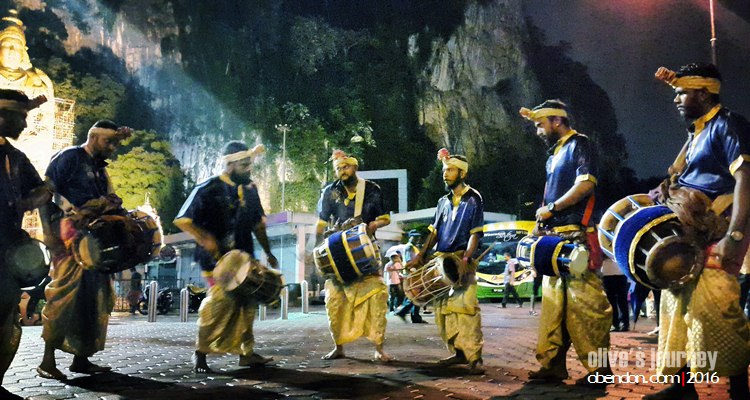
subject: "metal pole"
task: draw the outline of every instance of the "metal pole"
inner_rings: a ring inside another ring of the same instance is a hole
[[[187,288],[183,288],[180,292],[180,322],[188,322],[189,302],[189,294]]]
[[[260,321],[265,321],[267,317],[267,306],[262,304],[260,305],[259,306],[259,313],[258,311]]]
[[[301,295],[302,313],[305,314],[309,313],[309,306],[308,287],[308,283],[305,279],[301,283]]]
[[[711,35],[710,44],[711,42],[711,49],[712,63],[716,66],[718,66],[717,53],[717,43],[715,23],[715,15],[714,0],[709,0],[710,13]]]
[[[280,294],[281,301],[280,306],[281,312],[280,319],[285,320],[289,319],[288,318],[288,310],[289,294],[288,287],[284,286]]]
[[[283,136],[282,147],[282,187],[281,210],[284,211],[285,209],[285,193],[286,171],[286,135],[289,130],[289,126],[285,124],[278,124],[275,126],[277,130],[282,132]]]
[[[157,309],[158,287],[157,281],[151,281],[149,284],[148,312],[148,322],[156,322]]]

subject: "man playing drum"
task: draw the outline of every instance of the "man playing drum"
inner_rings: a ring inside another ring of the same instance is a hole
[[[344,357],[343,345],[364,336],[376,345],[374,359],[387,362],[391,358],[382,350],[385,336],[388,292],[378,268],[348,283],[344,284],[334,279],[328,279],[325,284],[326,296],[325,300],[330,329],[335,346],[333,350],[321,358],[326,359],[335,359]],[[384,209],[380,188],[377,184],[357,177],[358,163],[356,158],[346,156],[342,150],[335,150],[332,155],[333,167],[338,179],[323,189],[318,205],[317,243],[321,243],[323,232],[331,219],[336,227],[347,227],[360,221],[366,224],[367,234],[373,239],[377,229],[390,223],[390,216]]]
[[[747,366],[750,362],[750,329],[739,305],[740,289],[737,278],[750,238],[750,164],[750,123],[742,116],[721,106],[719,95],[722,78],[714,65],[689,64],[674,72],[662,67],[656,73],[656,77],[673,87],[676,94],[673,102],[688,125],[688,140],[670,169],[670,179],[651,193],[655,201],[666,204],[676,214],[699,249],[706,249],[705,267],[697,279],[676,290],[668,289],[662,291],[658,349],[657,370],[658,374],[690,376],[687,371],[711,373],[729,377],[731,399],[749,399]],[[661,391],[644,397],[644,399],[698,399],[694,384],[676,379],[674,384]],[[679,366],[666,365],[665,357],[683,351],[689,352],[686,364]],[[716,354],[714,370],[697,362],[694,357],[705,357],[705,353]]]
[[[439,199],[434,221],[429,227],[430,232],[420,252],[407,264],[407,270],[421,265],[426,261],[423,254],[437,243],[436,251],[431,258],[451,254],[461,259],[464,271],[457,271],[460,280],[454,283],[449,295],[433,300],[435,320],[440,335],[448,350],[454,354],[438,363],[442,365],[469,364],[471,374],[483,374],[482,348],[483,338],[481,327],[481,315],[476,292],[477,288],[475,275],[477,263],[472,257],[478,246],[483,233],[484,215],[483,201],[479,192],[465,183],[469,165],[465,157],[460,155],[450,155],[447,149],[442,148],[437,155],[443,166],[443,180],[449,193]]]
[[[263,249],[271,267],[277,268],[277,261],[271,251],[266,232],[265,214],[260,201],[257,187],[250,178],[254,157],[264,149],[261,144],[250,150],[243,142],[233,141],[225,145],[223,153],[224,172],[196,186],[173,222],[181,229],[192,236],[198,244],[195,257],[209,286],[209,291],[199,310],[198,336],[193,357],[194,371],[198,373],[212,372],[205,361],[208,352],[240,354],[239,366],[263,365],[271,361],[272,357],[264,357],[254,352],[253,325],[256,313],[257,303],[240,299],[232,295],[215,282],[213,272],[217,262],[225,253],[235,249],[240,250],[254,257],[253,233]]]
[[[579,379],[576,384],[589,384],[588,376],[594,373],[612,375],[607,360],[590,360],[589,353],[597,354],[599,349],[608,350],[610,345],[609,332],[612,311],[600,279],[594,271],[601,266],[601,259],[590,257],[587,269],[578,276],[544,276],[543,281],[543,296],[536,356],[541,365],[540,369],[529,374],[530,379],[557,381],[567,379],[566,354],[572,344],[589,375]],[[567,240],[587,246],[590,253],[599,251],[598,244],[590,245],[587,241],[587,230],[594,230],[590,218],[593,208],[593,197],[596,184],[594,155],[588,138],[570,127],[566,105],[558,100],[548,100],[531,110],[522,107],[521,115],[534,123],[539,137],[550,147],[546,168],[546,183],[543,206],[536,211],[537,224],[535,235],[557,235]],[[542,273],[537,265],[537,272]]]
[[[23,212],[39,207],[51,199],[51,192],[44,184],[26,155],[10,144],[6,138],[17,139],[26,126],[27,112],[42,103],[34,100],[30,101],[24,93],[14,90],[0,89],[0,235],[1,239],[0,248],[0,384],[15,355],[19,345],[21,336],[21,325],[18,305],[21,297],[20,286],[11,275],[10,266],[6,264],[5,255],[9,247],[26,236],[22,229]],[[9,393],[0,387],[0,398],[10,397]]]
[[[71,372],[90,374],[109,371],[110,367],[96,365],[87,360],[90,356],[104,348],[109,317],[115,302],[114,288],[111,276],[92,269],[86,269],[75,260],[72,247],[73,240],[88,222],[103,214],[125,214],[121,199],[115,195],[106,171],[107,160],[115,151],[121,141],[131,135],[130,128],[120,127],[110,120],[100,120],[90,128],[86,142],[82,145],[64,149],[53,157],[45,173],[47,181],[52,185],[56,193],[55,201],[70,215],[60,223],[59,239],[65,244],[65,249],[49,244],[53,251],[53,264],[52,279],[45,291],[47,302],[42,312],[43,329],[42,336],[45,341],[44,357],[37,370],[40,376],[50,379],[65,379],[65,375],[57,368],[54,351],[58,349],[75,355],[69,368]]]

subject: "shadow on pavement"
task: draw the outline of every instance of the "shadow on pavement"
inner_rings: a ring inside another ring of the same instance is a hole
[[[97,392],[115,394],[128,399],[145,400],[167,399],[171,396],[180,400],[197,399],[241,398],[250,396],[254,399],[276,399],[280,395],[276,392],[263,390],[252,387],[232,387],[224,385],[211,385],[191,390],[187,383],[179,384],[179,382],[169,383],[135,377],[117,373],[106,373],[76,378],[65,381],[66,384]]]

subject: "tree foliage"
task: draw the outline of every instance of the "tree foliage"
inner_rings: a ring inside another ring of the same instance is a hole
[[[124,207],[131,210],[144,203],[146,196],[149,196],[152,206],[158,211],[164,231],[169,234],[177,231],[172,223],[186,197],[184,184],[185,178],[179,163],[172,154],[169,142],[163,139],[154,131],[148,131],[136,130],[131,138],[124,141],[118,151],[118,157],[107,167],[115,191],[123,200]]]

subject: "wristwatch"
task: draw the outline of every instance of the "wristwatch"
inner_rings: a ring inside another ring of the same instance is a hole
[[[547,208],[548,212],[553,213],[555,209],[556,204],[554,203],[556,202],[551,202],[547,204]]]
[[[736,242],[741,242],[744,238],[744,234],[742,231],[738,230],[734,230],[727,234],[727,236],[731,239]]]

